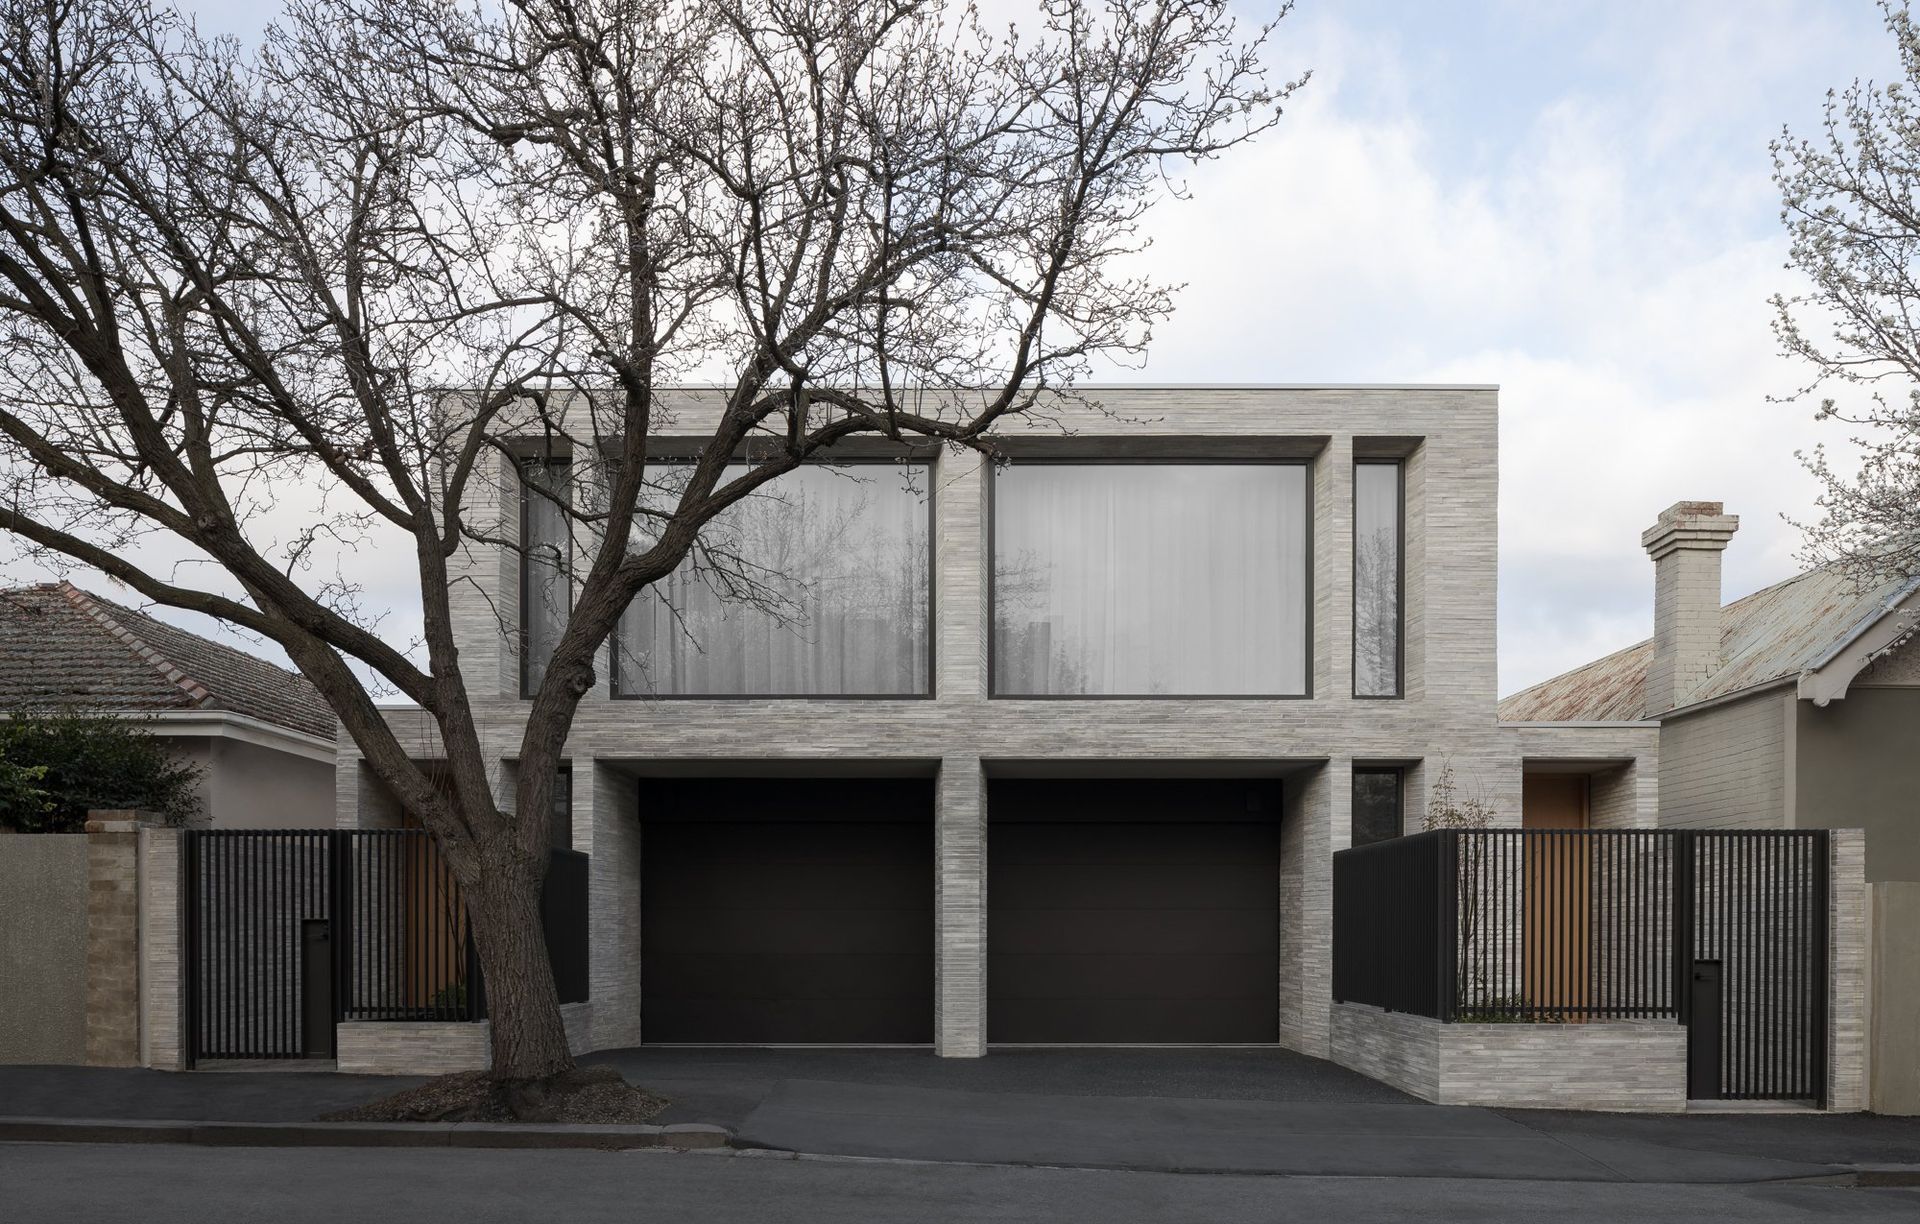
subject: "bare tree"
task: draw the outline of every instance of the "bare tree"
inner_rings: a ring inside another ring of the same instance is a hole
[[[536,910],[554,768],[603,643],[634,596],[678,567],[719,512],[852,435],[988,449],[995,426],[1067,392],[1094,358],[1138,358],[1171,290],[1127,271],[1147,208],[1178,188],[1180,172],[1263,131],[1297,83],[1270,85],[1259,58],[1272,26],[1241,33],[1220,0],[1047,0],[1024,32],[989,32],[969,10],[887,0],[295,0],[257,53],[205,39],[148,0],[0,0],[0,321],[3,526],[29,548],[97,568],[157,604],[211,615],[279,644],[330,701],[372,772],[436,835],[470,903],[491,1006],[494,1075],[509,1084],[544,1081],[571,1066]],[[463,549],[521,545],[473,507],[506,466],[561,454],[589,459],[591,497],[528,486],[575,530],[570,612],[529,703],[512,804],[497,803],[457,650],[448,588]],[[386,540],[419,584],[423,638],[409,650],[382,639],[346,584],[323,577],[330,550]],[[649,442],[674,423],[667,387],[697,376],[719,382],[721,407],[693,463],[664,479]],[[374,683],[416,702],[445,750],[432,771],[411,759],[373,706]],[[130,546],[157,534],[190,566],[142,566]],[[303,494],[322,508],[291,529],[276,509]]]
[[[1809,140],[1786,131],[1773,143],[1774,177],[1782,196],[1782,218],[1790,238],[1789,267],[1804,275],[1809,287],[1801,294],[1776,296],[1774,330],[1786,352],[1811,364],[1816,375],[1796,398],[1820,394],[1818,416],[1860,427],[1853,440],[1863,459],[1858,473],[1835,467],[1823,446],[1802,458],[1822,485],[1820,521],[1807,526],[1809,559],[1842,564],[1862,587],[1920,574],[1920,197],[1920,32],[1906,3],[1881,0],[1884,21],[1900,55],[1901,79],[1884,84],[1858,80],[1828,96],[1821,132]],[[1843,403],[1838,394],[1859,391]]]

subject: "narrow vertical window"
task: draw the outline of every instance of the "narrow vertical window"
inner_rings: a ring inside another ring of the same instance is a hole
[[[1403,478],[1399,462],[1366,462],[1354,465],[1354,695],[1361,697],[1397,697],[1402,694]]]
[[[1403,832],[1403,771],[1396,767],[1369,767],[1355,766],[1352,776],[1351,846],[1361,846],[1401,836]]]
[[[536,459],[522,463],[522,499],[521,664],[522,696],[530,696],[538,689],[569,615],[571,600],[569,522],[563,507],[569,496],[569,468],[566,460]]]
[[[557,768],[555,781],[549,804],[550,812],[550,845],[556,849],[571,849],[573,841],[572,824],[572,771],[570,765],[562,765]]]

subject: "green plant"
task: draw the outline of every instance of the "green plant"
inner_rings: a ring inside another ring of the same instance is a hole
[[[43,785],[47,770],[43,765],[24,765],[0,758],[0,828],[16,828],[30,831],[35,823],[44,819],[54,806]]]
[[[442,988],[433,995],[427,1005],[430,1010],[437,1012],[451,1012],[464,1013],[467,1001],[466,984],[462,981],[456,981]]]
[[[142,720],[78,711],[18,712],[0,722],[0,827],[28,833],[80,832],[90,810],[135,809],[155,813],[176,824],[197,814],[200,767],[176,760],[163,743],[145,732]]]
[[[1524,996],[1515,995],[1491,998],[1479,1006],[1467,1006],[1463,1003],[1454,1016],[1454,1023],[1499,1024],[1562,1024],[1566,1022],[1561,1014],[1536,1011]]]

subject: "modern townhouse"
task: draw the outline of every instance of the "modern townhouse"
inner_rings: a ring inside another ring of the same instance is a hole
[[[724,547],[759,580],[751,598],[693,563],[627,613],[574,728],[554,841],[590,855],[590,999],[578,1023],[594,1047],[655,1043],[898,1043],[969,1057],[1000,1043],[1275,1043],[1321,1057],[1331,1052],[1332,863],[1337,850],[1415,830],[1440,767],[1517,828],[1528,777],[1595,776],[1596,824],[1654,825],[1656,737],[1644,726],[1516,734],[1496,721],[1497,393],[1480,386],[1097,387],[1094,407],[1065,402],[1004,433],[998,465],[972,452],[845,447],[729,516]],[[565,608],[563,573],[510,549],[472,549],[457,585],[464,666],[508,795],[528,689]],[[532,543],[565,527],[508,462],[486,516]],[[376,827],[403,819],[343,743],[338,821]],[[656,455],[691,454],[718,398],[685,391],[671,405],[685,438],[661,438]],[[528,477],[585,497],[577,455],[526,466]],[[394,709],[389,719],[425,759],[438,751],[417,715]]]
[[[1651,698],[1698,683],[1720,543],[1705,508],[1677,507],[1647,538],[1655,562],[1656,634],[1633,667],[1599,669],[1641,699],[1500,718],[1495,686],[1497,405],[1490,387],[1100,387],[1007,427],[995,455],[867,440],[781,478],[710,525],[701,551],[627,610],[566,743],[541,909],[564,1017],[577,1050],[657,1045],[888,1045],[971,1058],[1005,1046],[1248,1045],[1331,1058],[1429,1101],[1664,1111],[1727,1096],[1857,1110],[1867,1101],[1867,849],[1845,803],[1796,828],[1734,791],[1710,828],[1663,812],[1661,756],[1689,758]],[[342,739],[328,828],[174,830],[109,821],[85,835],[87,868],[127,911],[86,962],[139,964],[137,996],[111,997],[115,1056],[167,1068],[266,1058],[331,1058],[341,1070],[425,1073],[486,1065],[486,998],[459,892],[432,842]],[[528,700],[570,606],[580,546],[555,498],[590,507],[604,465],[534,438],[499,464],[467,510],[485,540],[459,555],[453,589],[462,661],[501,797],[511,799]],[[709,434],[716,393],[671,394],[652,451],[666,485]],[[419,761],[440,757],[430,718],[398,706],[385,717]]]

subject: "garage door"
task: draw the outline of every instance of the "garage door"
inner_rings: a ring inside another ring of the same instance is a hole
[[[1277,1041],[1279,802],[1277,783],[1169,780],[1113,782],[996,780],[989,791],[989,1040],[1014,1043],[1264,1043]]]
[[[648,1043],[927,1043],[933,1031],[933,789],[928,780],[673,780],[644,785],[642,825],[642,1034]]]

